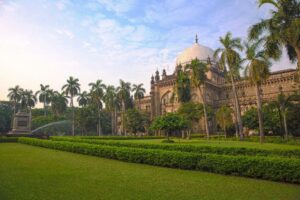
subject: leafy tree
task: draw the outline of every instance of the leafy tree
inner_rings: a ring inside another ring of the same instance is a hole
[[[75,113],[74,109],[73,98],[78,95],[79,92],[80,94],[80,88],[79,79],[75,78],[74,79],[71,75],[67,81],[67,84],[63,85],[62,90],[63,90],[65,94],[70,96],[70,105],[72,109],[72,135],[75,136]]]
[[[11,88],[8,89],[9,92],[8,95],[7,95],[10,101],[13,101],[13,106],[14,104],[13,112],[15,116],[17,109],[17,104],[20,102],[21,98],[21,94],[23,90],[24,89],[20,88],[20,86],[16,85],[15,87]]]
[[[223,130],[225,135],[225,139],[227,136],[227,130],[233,123],[232,115],[233,111],[230,107],[224,106],[223,106],[219,108],[216,113],[216,119],[219,126],[222,127]]]
[[[300,0],[258,0],[259,7],[266,4],[270,4],[275,8],[271,10],[271,17],[268,19],[264,19],[260,22],[254,25],[250,28],[249,35],[249,39],[255,39],[259,38],[261,34],[264,34],[265,40],[266,41],[265,48],[267,55],[275,59],[280,59],[282,52],[281,50],[282,46],[285,46],[288,53],[289,57],[292,62],[298,60],[298,70],[300,74]]]
[[[86,91],[82,91],[84,92],[78,94],[78,98],[77,99],[79,106],[83,106],[83,107],[87,106],[90,101],[90,96]]]
[[[31,115],[31,108],[34,107],[37,101],[37,99],[35,95],[34,95],[32,90],[23,90],[21,93],[21,105],[23,109],[28,109],[29,107],[29,111]]]
[[[178,110],[178,114],[179,114],[185,118],[188,124],[188,134],[187,136],[189,140],[190,136],[190,135],[193,123],[195,123],[199,122],[199,121],[203,115],[203,105],[198,103],[188,102],[187,103],[183,103],[179,108]]]
[[[288,133],[287,116],[288,112],[292,107],[293,109],[293,105],[296,101],[299,105],[300,100],[300,96],[298,94],[294,94],[287,96],[281,91],[281,92],[278,96],[276,101],[271,102],[278,110],[279,114],[280,113],[282,121],[283,121],[284,129],[284,136],[287,141],[288,138]]]
[[[151,125],[151,129],[154,130],[164,130],[166,133],[167,138],[169,141],[169,136],[172,131],[180,131],[186,129],[188,126],[188,122],[182,116],[177,113],[166,113],[168,114],[155,118]]]
[[[137,132],[145,131],[144,130],[144,124],[143,120],[144,120],[142,115],[140,111],[136,109],[128,109],[126,112],[125,118],[126,128],[129,133],[133,133],[135,136]]]
[[[122,133],[126,135],[125,120],[126,102],[129,98],[130,99],[131,84],[129,82],[125,82],[122,80],[120,80],[119,87],[117,89],[117,93],[119,100],[120,98],[121,104],[121,111],[122,109],[121,116],[121,129]]]
[[[0,102],[0,133],[4,133],[8,132],[11,128],[12,115],[13,113],[13,108],[9,102]],[[14,103],[13,104],[14,106]]]
[[[59,116],[63,115],[67,109],[68,99],[68,98],[64,93],[60,93],[56,91],[52,93],[51,100],[51,109],[54,115]]]
[[[106,107],[107,110],[111,112],[111,132],[112,130],[111,134],[114,135],[117,131],[117,110],[118,110],[120,106],[118,105],[120,104],[116,91],[115,87],[111,85],[110,85],[106,87],[106,91],[105,93],[104,100]]]
[[[240,38],[232,38],[232,35],[229,31],[225,36],[224,38],[220,37],[220,43],[221,43],[223,47],[219,48],[215,51],[214,56],[216,59],[220,53],[220,56],[219,67],[226,72],[228,72],[232,87],[232,89],[234,97],[234,103],[235,111],[234,113],[236,116],[237,121],[238,125],[238,132],[242,141],[243,137],[243,127],[241,115],[241,111],[237,94],[236,87],[235,79],[237,78],[239,69],[240,67],[241,59],[239,53],[236,51],[240,51],[244,49],[242,47]]]
[[[187,64],[186,68],[191,70],[191,77],[192,85],[198,89],[201,97],[202,99],[203,106],[203,110],[205,125],[207,137],[209,138],[210,134],[209,131],[208,122],[208,118],[206,101],[204,92],[205,88],[205,83],[207,79],[206,72],[208,71],[207,64],[204,63],[199,61],[198,59],[195,59],[191,61],[191,64]]]
[[[256,96],[257,102],[257,110],[258,114],[259,128],[260,142],[263,143],[264,141],[264,129],[263,125],[262,106],[262,101],[261,86],[262,82],[268,78],[270,72],[269,67],[270,67],[270,63],[267,58],[264,51],[260,51],[261,40],[258,41],[250,42],[244,44],[246,52],[246,57],[244,61],[246,62],[245,75],[249,81],[255,85]]]
[[[287,116],[287,120],[288,124],[287,124],[289,132],[294,136],[300,137],[300,105],[299,103],[297,104],[294,103],[288,111]]]
[[[91,92],[90,90],[91,98],[91,102],[97,106],[98,114],[98,135],[100,136],[102,135],[101,120],[101,111],[103,107],[103,103],[105,92],[104,94],[106,86],[102,82],[102,80],[98,80],[94,83],[90,83],[89,86],[91,86]]]
[[[138,100],[138,108],[140,111],[140,99],[144,98],[144,95],[146,91],[143,87],[143,84],[137,84],[139,85],[133,84],[132,93],[133,91],[135,100]]]
[[[190,101],[191,97],[190,90],[190,80],[188,74],[188,72],[184,71],[182,71],[182,69],[181,65],[176,68],[178,68],[175,89],[178,99],[179,102],[183,102],[184,103]]]
[[[94,128],[97,123],[97,112],[94,111],[98,110],[93,106],[95,105],[89,105],[85,106],[76,110],[75,117],[75,123],[79,130],[81,130],[81,134],[83,135],[87,135],[87,133],[92,131],[95,130]]]

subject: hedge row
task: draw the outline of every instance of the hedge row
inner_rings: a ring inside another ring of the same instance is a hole
[[[17,142],[18,141],[18,137],[0,137],[0,143],[4,143]]]
[[[141,137],[135,136],[80,136],[77,138],[84,139],[93,139],[110,140],[131,140],[152,139],[162,139],[166,137],[156,136],[139,136]]]
[[[127,141],[119,141],[97,140],[82,139],[67,137],[51,137],[51,140],[60,141],[64,141],[75,142],[105,145],[123,147],[129,147],[149,149],[158,149],[187,152],[204,153],[222,154],[227,155],[239,155],[258,156],[256,155],[263,156],[274,156],[289,157],[300,158],[300,149],[290,150],[282,150],[276,149],[272,150],[258,149],[253,148],[235,147],[208,146],[204,144],[195,146],[196,145],[182,144],[160,144],[142,143],[138,143]]]
[[[104,145],[97,145],[85,143],[80,143],[61,141],[55,141],[30,138],[20,138],[19,141],[21,143],[72,152],[120,160],[129,162],[140,163],[173,168],[188,169],[201,170],[218,173],[265,179],[269,180],[296,183],[300,183],[300,159],[267,158],[262,157],[240,156],[216,155],[210,154],[201,154],[153,149],[146,149],[110,146]]]

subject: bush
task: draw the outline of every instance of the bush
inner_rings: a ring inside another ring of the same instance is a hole
[[[19,141],[21,143],[72,152],[108,158],[130,162],[141,163],[159,166],[186,169],[195,169],[213,172],[217,173],[243,176],[266,179],[270,180],[296,183],[300,183],[300,159],[273,158],[254,157],[244,156],[232,156],[208,154],[200,154],[174,151],[170,151],[153,149],[146,149],[122,147],[100,145],[96,145],[85,143],[80,143],[61,141],[53,141],[30,138],[20,138]]]
[[[176,141],[172,140],[164,139],[166,140],[162,140],[162,143],[174,143]]]
[[[141,140],[148,139],[162,139],[165,137],[153,136],[143,136],[139,137],[135,136],[81,136],[77,138],[84,139],[90,139],[107,140],[136,140],[143,139]]]
[[[16,142],[18,141],[18,137],[0,137],[0,143],[8,143],[13,142],[11,143]]]
[[[138,143],[127,141],[116,141],[100,140],[78,139],[70,137],[51,137],[52,140],[61,141],[65,141],[85,143],[104,145],[124,147],[129,147],[149,149],[158,149],[176,151],[188,152],[203,153],[209,153],[229,155],[245,155],[258,156],[256,155],[263,156],[274,156],[291,157],[300,158],[300,149],[290,150],[277,150],[279,149],[270,150],[250,148],[238,147],[230,147],[212,146],[204,145],[198,146],[186,144],[158,144],[142,143]]]

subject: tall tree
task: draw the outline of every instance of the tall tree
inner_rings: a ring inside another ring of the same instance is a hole
[[[227,135],[227,128],[233,123],[232,116],[233,111],[230,107],[224,106],[223,106],[219,108],[216,113],[216,118],[217,122],[222,129],[223,129],[225,136],[226,139]]]
[[[241,140],[243,139],[243,127],[241,115],[241,111],[237,94],[236,86],[235,81],[239,72],[240,62],[241,64],[241,59],[239,53],[236,51],[240,51],[244,49],[242,47],[240,38],[232,38],[232,35],[229,31],[224,37],[220,37],[220,42],[223,47],[219,48],[215,51],[214,56],[217,60],[218,55],[220,55],[219,66],[222,70],[228,72],[232,87],[233,94],[234,98],[235,116],[238,126],[237,125],[239,135]]]
[[[261,86],[262,82],[268,78],[270,72],[269,67],[270,67],[270,63],[267,58],[265,52],[260,50],[261,40],[257,40],[259,41],[249,42],[244,44],[245,48],[246,57],[244,61],[246,62],[245,75],[251,83],[255,85],[255,89],[257,102],[257,110],[258,114],[259,124],[260,144],[264,142],[264,133],[263,120],[262,105],[262,101]]]
[[[82,91],[84,92],[79,93],[77,99],[78,104],[79,106],[83,106],[83,107],[87,106],[90,100],[90,96],[86,91]]]
[[[80,88],[79,79],[75,78],[74,79],[71,75],[67,81],[67,84],[63,85],[62,89],[66,95],[70,96],[70,105],[72,109],[72,135],[75,136],[75,113],[74,109],[73,98],[78,95],[79,92],[80,94]]]
[[[103,103],[105,92],[105,88],[106,88],[105,84],[102,83],[102,80],[98,80],[94,83],[90,83],[89,85],[91,88],[90,92],[91,96],[91,102],[95,104],[97,106],[98,114],[98,126],[97,131],[98,129],[98,135],[100,136],[102,135],[101,120],[101,111],[103,107]]]
[[[13,101],[14,113],[13,111],[14,115],[16,114],[17,104],[20,102],[21,98],[21,94],[23,89],[19,87],[21,86],[17,85],[15,87],[11,88],[8,89],[9,92],[8,95],[7,95],[11,102],[12,101]]]
[[[295,102],[300,102],[300,97],[298,94],[294,94],[287,96],[281,91],[277,98],[277,100],[270,103],[271,104],[275,105],[279,111],[282,117],[284,128],[284,137],[287,141],[288,137],[288,133],[287,118],[287,114],[290,108],[292,107],[294,101]]]
[[[275,59],[280,59],[282,52],[282,46],[285,46],[288,53],[289,59],[293,62],[298,60],[297,67],[300,75],[300,0],[258,0],[259,7],[260,7],[266,4],[270,4],[275,8],[271,10],[271,17],[267,19],[264,19],[260,22],[254,25],[250,28],[249,35],[249,39],[255,39],[259,38],[261,34],[264,34],[266,43],[265,47],[267,55]]]
[[[135,84],[133,84],[132,90],[135,100],[138,100],[138,110],[140,110],[140,99],[144,98],[144,95],[146,91],[145,90],[143,87],[143,84],[142,83],[137,85]]]
[[[191,85],[189,76],[187,71],[183,71],[181,65],[177,67],[178,69],[177,73],[177,77],[175,87],[175,93],[177,94],[178,100],[178,101],[183,103],[188,102],[189,102],[191,98],[190,89],[190,85]]]
[[[205,83],[207,79],[206,72],[208,71],[207,64],[204,63],[199,61],[198,59],[195,59],[191,61],[192,62],[185,67],[188,69],[190,69],[191,73],[191,81],[193,86],[197,88],[201,97],[203,106],[204,119],[206,132],[208,139],[210,136],[210,134],[208,125],[208,121],[207,108],[205,96]]]
[[[124,133],[126,137],[125,121],[126,102],[130,97],[131,85],[129,82],[126,82],[122,80],[120,80],[119,83],[120,84],[117,89],[117,93],[119,98],[121,102],[121,107],[122,111],[121,116],[121,129],[123,135]]]
[[[106,91],[105,93],[104,100],[107,110],[110,111],[111,115],[112,135],[114,135],[117,131],[117,122],[116,116],[117,118],[118,101],[116,90],[114,86],[110,85],[106,87]]]
[[[51,99],[51,92],[52,92],[49,87],[49,85],[46,85],[40,84],[40,90],[36,92],[36,96],[38,96],[39,102],[43,103],[44,115],[45,117],[46,115],[46,108],[49,103],[50,103]]]
[[[54,91],[51,96],[51,108],[54,115],[58,116],[63,114],[67,109],[68,102],[68,98],[63,92],[61,93]]]

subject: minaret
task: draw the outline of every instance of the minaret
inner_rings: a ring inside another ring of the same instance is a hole
[[[198,44],[198,37],[196,33],[195,39],[195,43]]]
[[[162,74],[162,79],[165,79],[167,75],[166,76],[166,71],[167,70],[163,69]]]
[[[157,69],[155,76],[155,80],[157,83],[160,79],[159,72]]]

